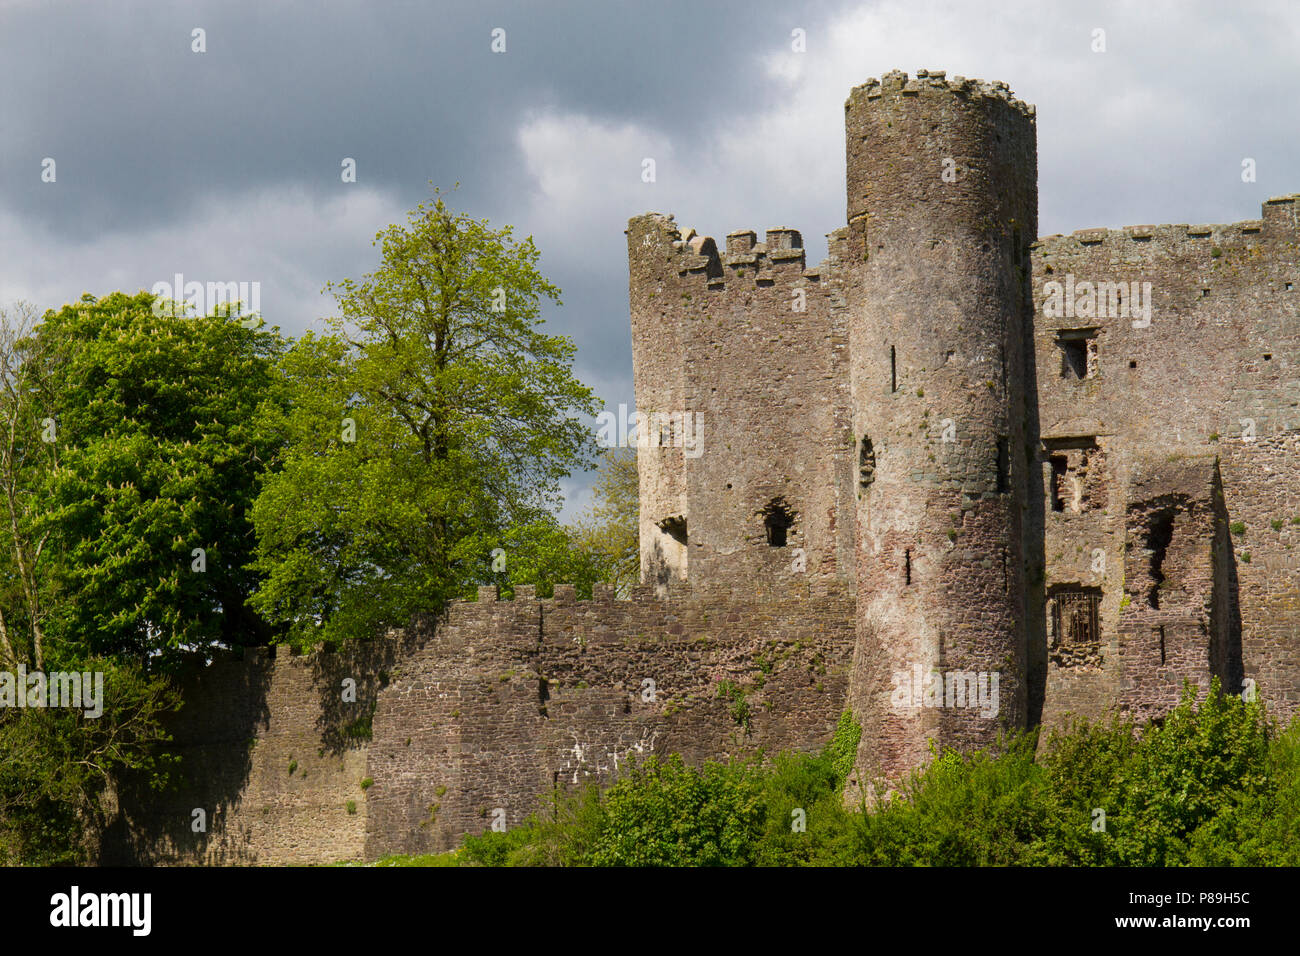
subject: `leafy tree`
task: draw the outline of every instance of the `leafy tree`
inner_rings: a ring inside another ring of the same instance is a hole
[[[1008,741],[1001,753],[979,751],[968,755],[949,750],[934,753],[934,760],[902,781],[897,795],[875,811],[862,814],[858,821],[858,863],[869,865],[935,865],[948,866],[1015,865],[1030,862],[1030,851],[1043,826],[1044,802],[1041,797],[1041,773],[1034,763],[1034,734],[1027,734]]]
[[[156,789],[164,785],[178,761],[165,749],[170,738],[162,728],[160,718],[180,705],[179,696],[163,677],[105,659],[89,659],[80,663],[87,672],[104,674],[102,714],[95,718],[80,710],[64,708],[6,708],[0,711],[0,865],[61,865],[94,863],[98,850],[96,840],[105,830],[111,808],[104,800],[125,773]]]
[[[511,598],[517,584],[535,584],[540,597],[551,597],[555,584],[574,584],[579,598],[591,598],[593,584],[598,581],[608,581],[610,574],[604,555],[589,550],[581,537],[548,514],[529,522],[507,528],[501,536],[497,552],[504,569],[493,573],[504,597]]]
[[[1182,701],[1159,724],[1148,729],[1124,770],[1117,792],[1118,815],[1107,814],[1107,830],[1113,832],[1113,861],[1122,865],[1162,866],[1187,864],[1190,845],[1197,830],[1237,803],[1244,794],[1256,792],[1268,785],[1267,771],[1270,728],[1259,701],[1246,703],[1234,695],[1221,694],[1217,677],[1204,701],[1196,707],[1196,689],[1185,684]]]
[[[743,865],[750,862],[755,837],[761,830],[764,817],[761,776],[756,764],[746,762],[731,764],[706,763],[699,771],[685,766],[677,755],[662,761],[653,756],[609,789],[603,800],[607,822],[589,852],[588,863],[599,866],[623,865],[696,866]]]
[[[168,656],[185,647],[266,642],[269,631],[245,604],[257,576],[245,567],[253,557],[253,539],[248,517],[260,474],[273,453],[275,437],[261,428],[258,406],[276,403],[275,362],[283,347],[278,333],[245,328],[240,322],[221,316],[187,316],[154,308],[155,297],[143,292],[131,297],[119,292],[98,300],[91,295],[46,316],[37,335],[47,353],[59,357],[42,368],[44,415],[56,422],[57,462],[42,472],[33,492],[43,503],[37,531],[48,538],[45,558],[62,597],[48,615],[62,645],[83,655],[126,655],[139,660],[156,651]]]
[[[19,663],[38,669],[44,668],[45,648],[44,624],[50,606],[47,547],[52,530],[40,527],[45,505],[36,491],[43,477],[57,466],[58,453],[47,409],[48,384],[42,379],[58,360],[48,339],[36,338],[37,312],[29,305],[21,302],[11,309],[0,309],[0,508],[4,508],[0,525],[0,667],[14,668]]]
[[[138,775],[155,787],[172,766],[160,717],[180,703],[160,669],[178,649],[219,639],[235,642],[257,638],[257,624],[243,604],[252,576],[242,568],[250,548],[246,511],[267,449],[250,429],[256,406],[271,396],[278,336],[249,330],[222,318],[155,314],[153,296],[116,294],[97,300],[91,295],[36,322],[34,311],[25,306],[0,313],[0,626],[0,668],[77,672],[102,679],[101,714],[65,707],[0,709],[0,861],[8,863],[77,863],[94,859],[94,838],[105,825],[103,801],[123,774]],[[197,572],[191,547],[207,547],[206,568]]]
[[[510,547],[528,527],[546,528],[559,499],[559,480],[590,460],[595,443],[577,415],[593,413],[599,402],[570,373],[574,344],[538,330],[541,299],[558,300],[558,290],[537,272],[538,253],[530,238],[516,244],[509,227],[493,231],[486,222],[449,211],[440,195],[376,237],[383,259],[376,273],[328,286],[337,298],[340,315],[329,320],[330,335],[307,335],[286,353],[282,366],[290,403],[286,410],[272,408],[264,422],[286,442],[252,512],[258,538],[256,568],[267,576],[253,603],[268,619],[288,625],[292,640],[305,643],[369,635],[493,581],[492,550]],[[531,560],[543,558],[550,544],[532,549]],[[534,569],[537,580],[555,577]]]
[[[579,546],[598,561],[606,580],[613,585],[618,596],[625,598],[640,579],[639,520],[639,482],[636,448],[613,448],[603,453],[593,487],[594,503],[589,515],[577,523],[574,535]]]
[[[1191,839],[1189,863],[1195,866],[1300,866],[1300,720],[1295,720],[1286,732],[1271,741],[1268,756],[1256,785],[1235,789],[1232,800],[1213,818],[1198,828]]]

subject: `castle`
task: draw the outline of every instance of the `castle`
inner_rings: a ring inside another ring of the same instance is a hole
[[[889,74],[853,89],[846,104],[847,216],[821,265],[809,267],[796,229],[730,232],[724,246],[653,213],[627,225],[636,398],[643,427],[639,458],[643,584],[625,601],[601,585],[587,602],[562,585],[545,601],[523,586],[506,602],[491,587],[433,620],[340,654],[253,653],[195,670],[174,729],[191,769],[187,787],[164,798],[126,795],[104,845],[108,861],[311,862],[447,849],[468,832],[518,824],[550,789],[610,777],[639,754],[681,752],[690,763],[749,750],[819,749],[847,708],[863,728],[849,798],[924,762],[932,743],[967,749],[994,743],[1002,732],[1115,713],[1156,718],[1177,702],[1184,681],[1262,697],[1274,713],[1289,718],[1300,699],[1300,197],[1268,200],[1259,219],[1224,225],[1135,226],[1037,238],[1036,115],[1005,86],[925,71]],[[342,701],[337,688],[352,677],[357,698]],[[210,824],[200,833],[190,824],[198,807]]]

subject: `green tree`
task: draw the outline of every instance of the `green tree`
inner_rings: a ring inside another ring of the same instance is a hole
[[[470,596],[475,585],[494,581],[492,551],[502,547],[510,567],[509,538],[532,525],[545,528],[559,501],[559,480],[591,460],[595,443],[578,416],[593,414],[600,403],[570,373],[574,344],[538,330],[541,300],[559,301],[559,291],[537,271],[538,252],[530,239],[516,243],[510,230],[449,211],[440,195],[376,237],[382,265],[361,280],[330,283],[341,314],[329,320],[330,335],[307,335],[286,354],[282,366],[289,398],[288,410],[271,409],[266,422],[286,441],[275,472],[268,475],[252,514],[259,542],[256,567],[267,576],[253,603],[268,619],[288,625],[292,640],[303,643],[368,635],[385,626],[405,624],[412,613],[435,610],[451,597]]]
[[[95,718],[80,710],[64,708],[4,708],[0,713],[0,865],[57,865],[94,863],[98,854],[97,837],[103,834],[113,808],[105,799],[124,775],[130,774],[146,787],[161,788],[178,763],[170,752],[160,718],[180,705],[179,696],[164,677],[147,673],[134,665],[93,658],[78,663],[88,672],[104,674],[102,714]]]
[[[48,384],[42,379],[59,360],[48,339],[36,337],[37,311],[24,302],[10,309],[0,309],[0,508],[4,509],[0,524],[0,667],[12,668],[20,663],[39,670],[45,666],[45,621],[51,601],[47,551],[51,529],[41,526],[46,506],[37,492],[43,476],[54,470],[58,457],[52,419],[48,417]]]
[[[593,487],[594,502],[589,514],[577,522],[573,533],[578,546],[597,560],[604,579],[613,585],[618,597],[627,597],[640,578],[639,523],[639,477],[637,467],[637,453],[635,448],[615,448],[603,452]]]
[[[156,787],[172,766],[160,717],[180,703],[160,669],[178,649],[217,640],[256,640],[255,621],[243,606],[251,575],[243,568],[250,546],[246,512],[266,450],[249,430],[256,408],[271,392],[278,336],[251,331],[222,318],[155,314],[153,296],[116,294],[97,300],[91,295],[37,321],[28,306],[0,312],[0,578],[0,668],[80,672],[103,690],[98,714],[67,707],[0,709],[0,863],[84,863],[94,858],[94,838],[106,824],[104,799],[125,773]],[[205,571],[196,571],[191,546],[208,547]]]
[[[59,357],[42,369],[44,416],[55,422],[57,460],[42,472],[33,492],[42,502],[36,532],[49,538],[44,555],[61,597],[49,613],[49,625],[64,647],[80,655],[114,655],[142,660],[155,651],[168,657],[185,648],[266,642],[270,632],[245,603],[255,584],[252,529],[248,517],[260,474],[274,453],[276,437],[261,428],[258,407],[276,402],[276,362],[284,344],[277,332],[251,329],[232,318],[167,313],[144,291],[132,297],[119,292],[97,300],[91,295],[46,316],[38,332],[46,354]]]

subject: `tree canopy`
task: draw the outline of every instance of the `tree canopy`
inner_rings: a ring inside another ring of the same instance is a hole
[[[267,576],[253,603],[267,618],[288,628],[291,639],[307,643],[371,634],[495,580],[493,551],[503,551],[506,563],[545,579],[544,565],[570,560],[554,517],[561,479],[592,461],[594,436],[579,416],[593,414],[600,403],[572,374],[573,342],[538,330],[542,301],[559,302],[559,292],[537,269],[539,254],[531,239],[515,242],[510,228],[492,229],[486,221],[451,212],[440,195],[376,237],[382,263],[373,274],[327,286],[337,299],[340,314],[328,320],[329,334],[304,336],[285,354],[282,365],[288,400],[284,409],[271,407],[262,422],[284,442],[252,513],[259,541],[256,568]]]

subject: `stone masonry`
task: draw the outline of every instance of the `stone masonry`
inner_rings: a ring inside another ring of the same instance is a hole
[[[963,749],[994,743],[1002,732],[1118,713],[1154,718],[1176,703],[1184,681],[1262,697],[1274,714],[1289,719],[1300,703],[1300,195],[1267,201],[1260,218],[1228,225],[1135,226],[1037,238],[1036,112],[998,84],[921,71],[889,74],[853,89],[846,103],[847,214],[822,264],[809,267],[797,229],[735,230],[719,243],[654,212],[631,219],[627,230],[640,472],[642,585],[625,601],[599,586],[589,602],[562,585],[545,601],[523,586],[510,602],[488,589],[442,616],[338,654],[258,656],[194,667],[174,731],[188,762],[185,788],[160,798],[125,790],[103,854],[107,861],[305,863],[449,849],[466,834],[520,822],[557,789],[610,778],[644,754],[679,753],[692,764],[753,751],[820,749],[847,708],[864,727],[849,797],[872,794],[927,758],[931,741]],[[206,810],[207,832],[191,828],[195,808]],[[352,702],[339,697],[347,679],[358,687]]]

